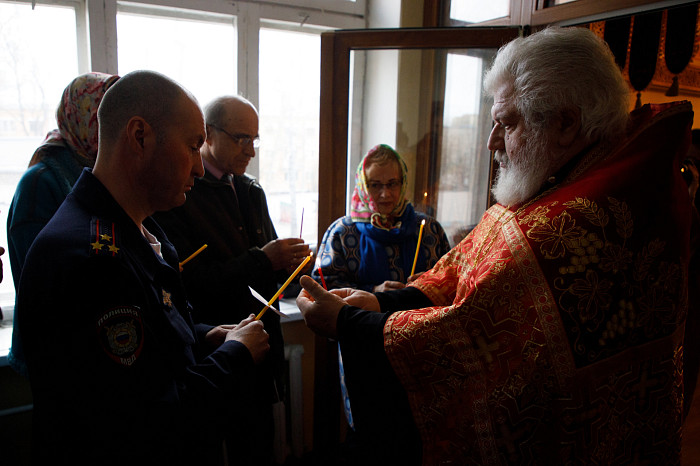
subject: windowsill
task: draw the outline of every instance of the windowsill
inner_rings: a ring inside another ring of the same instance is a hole
[[[0,367],[8,366],[8,356],[11,343],[13,324],[13,306],[3,306],[2,310],[3,314],[3,318],[0,322]],[[304,320],[296,305],[294,297],[280,300],[280,311],[289,317],[280,319],[282,324]]]
[[[303,320],[303,316],[302,316],[300,311],[296,305],[296,298],[284,298],[280,300],[280,312],[284,313],[288,318],[281,318],[281,323],[283,324]]]

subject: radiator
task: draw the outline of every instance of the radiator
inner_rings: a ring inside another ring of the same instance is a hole
[[[274,444],[274,459],[277,464],[284,464],[288,456],[291,455],[296,458],[301,458],[303,453],[303,393],[302,356],[305,350],[301,344],[285,345],[284,352],[288,370],[288,389],[284,405],[278,404],[273,411],[276,436]]]

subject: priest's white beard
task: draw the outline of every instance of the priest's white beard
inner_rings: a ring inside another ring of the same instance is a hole
[[[530,199],[538,192],[545,182],[554,172],[552,168],[554,160],[558,158],[551,145],[542,131],[534,130],[522,135],[524,142],[521,146],[518,158],[514,160],[509,157],[504,149],[496,151],[495,160],[500,163],[506,161],[505,165],[501,165],[498,169],[492,192],[496,200],[503,205],[510,206],[522,203]]]

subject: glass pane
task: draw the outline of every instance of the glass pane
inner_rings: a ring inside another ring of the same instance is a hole
[[[139,69],[148,69],[160,72],[176,80],[195,95],[203,107],[213,98],[226,94],[235,94],[237,87],[237,46],[235,26],[231,17],[231,23],[216,21],[203,21],[121,12],[117,13],[118,53],[118,67],[120,75]],[[216,64],[209,73],[206,64]]]
[[[490,163],[491,156],[487,146],[488,137],[491,129],[490,102],[482,95],[482,79],[487,63],[484,57],[491,58],[494,51],[470,50],[468,54],[448,53],[447,58],[442,139],[440,165],[437,218],[443,226],[452,245],[458,243],[473,226],[477,224],[487,206],[488,198]]]
[[[0,40],[3,45],[0,50],[0,150],[0,244],[7,250],[6,226],[8,210],[18,181],[26,169],[34,150],[38,147],[49,131],[56,128],[55,112],[61,98],[63,90],[70,81],[79,74],[78,65],[76,26],[76,14],[73,8],[36,5],[33,10],[31,4],[0,3]],[[0,306],[4,307],[14,303],[14,290],[8,255],[1,257],[5,277],[0,285]]]
[[[259,101],[261,146],[259,152],[260,161],[259,180],[266,193],[271,218],[279,237],[298,237],[301,233],[304,240],[311,245],[316,243],[318,216],[318,159],[320,76],[320,35],[265,28],[260,29],[259,87]]]
[[[452,246],[459,242],[478,221],[487,207],[491,156],[487,143],[491,125],[491,102],[482,93],[482,78],[496,50],[467,49],[446,51],[391,50],[351,51],[351,72],[349,126],[349,143],[347,175],[348,200],[354,187],[354,174],[359,161],[370,148],[381,143],[392,145],[407,163],[409,180],[407,196],[417,210],[437,218],[446,232]],[[430,63],[432,70],[425,70],[426,63]]]
[[[480,0],[452,0],[450,6],[450,19],[471,23],[476,23],[509,16],[510,14],[510,0],[490,0],[487,2]]]

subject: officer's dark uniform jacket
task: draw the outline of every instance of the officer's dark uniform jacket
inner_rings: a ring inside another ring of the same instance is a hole
[[[222,429],[235,420],[223,408],[252,395],[251,374],[255,365],[247,348],[237,341],[226,342],[211,352],[203,347],[203,336],[212,327],[193,324],[178,270],[178,256],[160,228],[151,218],[143,224],[162,243],[162,259],[157,255],[136,226],[101,183],[87,168],[64,203],[31,247],[20,285],[16,317],[25,340],[27,361],[34,400],[34,451],[39,464],[50,458],[52,463],[70,459],[75,464],[210,464],[221,450]]]

